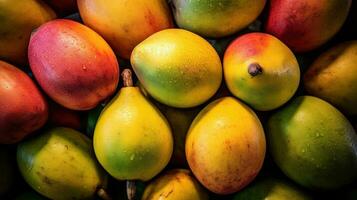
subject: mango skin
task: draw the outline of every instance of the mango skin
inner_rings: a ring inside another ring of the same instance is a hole
[[[328,50],[317,58],[304,75],[304,85],[307,92],[312,95],[318,97],[327,101],[338,108],[343,112],[352,115],[357,115],[357,64],[357,41],[348,41],[340,44]]]
[[[43,126],[47,120],[48,116],[48,106],[46,101],[40,91],[35,84],[23,71],[12,65],[2,61],[0,61],[0,114],[0,144],[11,144],[19,142],[25,137]]]
[[[191,125],[186,140],[185,150],[188,163],[194,175],[201,183],[204,186],[211,191],[218,194],[230,194],[239,191],[251,182],[256,176],[262,167],[265,155],[266,145],[263,127],[254,112],[247,106],[238,100],[232,97],[224,97],[214,101],[207,106],[200,112]]]
[[[164,0],[153,0],[149,1],[145,0],[118,0],[114,1],[110,0],[78,0],[77,2],[81,16],[85,24],[97,32],[105,38],[117,54],[126,59],[129,59],[132,51],[136,45],[154,33],[165,29],[173,27],[172,17],[166,1]]]
[[[29,47],[29,58],[30,66],[37,81],[44,91],[56,102],[67,108],[75,110],[88,110],[95,107],[101,101],[105,99],[114,93],[119,81],[119,66],[114,53],[105,40],[92,30],[81,24],[70,20],[60,19],[48,22],[40,27],[31,37]]]
[[[42,24],[55,18],[56,18],[56,15],[51,8],[41,1],[37,0],[2,0],[0,3],[0,60],[4,60],[20,66],[24,66],[28,63],[27,54],[27,49],[31,33],[31,32]]]
[[[233,200],[312,200],[312,197],[311,197],[305,193],[299,188],[285,180],[271,177],[264,177],[254,182],[246,188],[235,195],[234,194]]]
[[[94,154],[91,141],[81,133],[69,128],[58,127],[50,130],[34,138],[25,141],[19,144],[17,150],[17,160],[19,169],[26,182],[35,190],[41,194],[51,199],[90,199],[95,197],[98,188],[105,187],[107,179],[106,174],[97,161]]]
[[[300,71],[298,62],[291,50],[278,39],[271,35],[263,33],[250,33],[239,37],[230,44],[225,53],[223,63],[225,80],[228,88],[235,96],[241,99],[255,109],[261,111],[265,111],[272,110],[286,103],[294,94],[299,86],[300,78]],[[249,66],[254,63],[259,64],[262,68],[262,73],[253,77],[248,71]]]
[[[97,122],[93,138],[95,153],[98,160],[108,173],[118,180],[139,180],[146,181],[152,178],[160,172],[168,163],[172,154],[173,148],[173,140],[171,131],[168,123],[165,118],[156,107],[149,102],[141,93],[139,88],[135,87],[123,87],[118,93],[104,109],[101,114]]]
[[[268,122],[267,129],[267,134],[271,155],[280,169],[291,179],[303,186],[311,189],[324,190],[336,189],[350,183],[357,178],[357,136],[352,126],[349,122],[338,110],[328,103],[318,98],[310,96],[301,96],[296,98],[282,109],[272,115]]]
[[[145,189],[144,193],[141,200],[183,200],[185,199],[190,200],[209,200],[208,195],[204,189],[197,181],[192,175],[190,171],[185,169],[173,169],[163,174],[150,183]]]
[[[347,17],[349,10],[351,6],[352,0],[271,0],[269,12],[266,24],[265,31],[275,36],[281,40],[295,52],[306,52],[317,48],[328,41],[330,39],[339,31]]]
[[[266,0],[217,0],[213,1],[209,0],[173,0],[172,4],[174,16],[179,27],[196,33],[206,37],[213,37],[215,38],[230,35],[244,28],[254,21],[259,15],[265,6]]]
[[[213,96],[220,86],[222,78],[222,68],[219,56],[211,45],[198,35],[182,29],[167,29],[154,34],[142,42],[134,49],[130,59],[133,69],[139,80],[146,90],[153,98],[162,103],[173,107],[184,108],[193,107],[203,103]]]

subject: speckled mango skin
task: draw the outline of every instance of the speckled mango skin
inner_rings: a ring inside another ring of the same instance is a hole
[[[27,54],[27,49],[31,33],[34,29],[38,27],[42,24],[55,18],[56,18],[56,14],[54,12],[51,8],[41,1],[35,0],[1,0],[0,3],[0,59],[14,64],[19,65],[19,67],[26,65],[28,63]]]
[[[117,54],[126,59],[129,59],[132,51],[136,45],[154,33],[164,29],[173,27],[172,17],[168,6],[166,0],[114,0],[78,0],[77,2],[81,16],[85,24],[97,32],[105,38]]]
[[[235,195],[234,196],[233,200],[312,200],[312,197],[306,194],[299,188],[289,182],[282,179],[275,178],[269,177],[265,177],[259,179],[255,181],[246,188]]]
[[[300,71],[298,63],[294,55],[289,48],[278,39],[271,35],[263,33],[250,33],[239,37],[230,44],[225,53],[223,62],[224,68],[224,75],[227,86],[233,95],[239,98],[257,110],[264,111],[272,110],[286,103],[294,94],[299,86],[300,76]],[[254,63],[259,64],[262,68],[262,73],[253,77],[248,71],[249,66]]]
[[[206,37],[214,37],[214,38],[226,36],[234,33],[244,28],[254,21],[259,15],[265,6],[266,0],[189,0],[191,1],[183,0],[173,0],[172,4],[174,16],[179,27],[186,29]]]
[[[149,102],[141,93],[139,87],[123,87],[119,92],[103,110],[97,122],[93,138],[95,153],[99,161],[108,173],[118,180],[139,180],[146,181],[152,178],[160,172],[168,163],[171,157],[173,149],[173,139],[169,124],[165,118],[156,107]]]
[[[46,122],[48,118],[48,105],[44,97],[34,82],[28,75],[16,67],[0,60],[0,135],[0,144],[13,144],[22,140],[27,136],[42,127]]]
[[[270,8],[265,28],[266,32],[275,36],[281,40],[295,52],[306,52],[314,49],[325,43],[335,35],[339,31],[347,17],[349,10],[351,6],[352,0],[270,0]]]
[[[357,115],[357,64],[357,41],[350,41],[348,42],[342,43],[330,49],[317,58],[304,75],[304,85],[307,92],[312,95],[325,100],[329,102],[338,108],[343,112],[350,115]]]
[[[231,194],[240,190],[250,183],[256,177],[262,166],[265,157],[266,145],[264,131],[260,122],[254,112],[247,106],[238,100],[232,97],[223,97],[211,103],[200,112],[193,122],[189,130],[186,140],[185,150],[188,163],[195,177],[201,182],[201,184],[211,191],[218,194]]]
[[[197,181],[192,175],[190,171],[185,169],[173,169],[163,174],[150,183],[145,189],[144,193],[141,200],[209,200],[208,195],[204,189]]]
[[[338,110],[328,103],[316,97],[308,96],[300,96],[293,100],[283,108],[271,116],[267,125],[267,136],[269,144],[270,152],[278,167],[291,179],[297,183],[309,189],[326,190],[337,189],[354,181],[357,177],[357,135],[349,121]]]
[[[51,199],[92,199],[96,194],[98,188],[105,187],[107,179],[106,174],[95,158],[91,141],[81,133],[69,128],[54,128],[31,139],[23,142],[18,145],[17,152],[17,158],[18,166],[22,175],[28,184],[35,190],[41,194]]]
[[[191,32],[181,29],[166,29],[151,36],[135,47],[131,56],[131,63],[134,71],[141,83],[149,94],[161,103],[174,107],[185,108],[197,106],[203,103],[213,96],[220,86],[222,78],[222,68],[219,56],[211,45],[201,37]]]
[[[103,38],[91,29],[75,21],[63,19],[58,19],[43,24],[37,31],[33,33],[30,40],[28,56],[31,69],[36,79],[43,90],[55,101],[65,107],[74,110],[88,110],[95,107],[101,101],[105,99],[114,93],[119,81],[119,66],[115,54]]]

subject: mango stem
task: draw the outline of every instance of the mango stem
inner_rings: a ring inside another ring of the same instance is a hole
[[[136,188],[135,181],[131,181],[129,179],[126,183],[126,187],[128,200],[134,200],[136,195]]]
[[[112,200],[111,196],[110,196],[104,188],[100,188],[97,192],[97,194],[101,199],[106,200]]]
[[[263,70],[263,68],[257,63],[251,63],[248,67],[248,73],[253,77],[258,76],[256,75],[262,74]]]
[[[124,87],[131,87],[133,86],[132,73],[130,69],[124,69],[124,70],[121,74],[121,75],[123,79],[123,83]]]

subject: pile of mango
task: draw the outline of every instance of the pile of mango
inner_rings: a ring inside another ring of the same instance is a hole
[[[60,200],[81,199],[128,200],[266,200],[357,199],[357,28],[357,3],[348,0],[0,0],[0,199],[35,200],[51,199]]]

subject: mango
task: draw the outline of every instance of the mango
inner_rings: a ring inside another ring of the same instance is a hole
[[[0,61],[0,136],[0,144],[10,144],[18,142],[28,135],[42,127],[48,119],[48,106],[42,94],[33,81],[23,71],[12,65],[2,61]]]
[[[57,17],[53,10],[40,0],[2,0],[0,3],[0,59],[20,66],[24,66],[28,63],[27,54],[27,49],[31,33],[31,32],[42,24]]]
[[[265,155],[266,145],[263,127],[253,110],[238,100],[232,97],[224,97],[214,101],[204,108],[196,117],[192,123],[186,138],[185,150],[188,163],[195,177],[199,180],[201,184],[211,191],[218,194],[231,194],[237,192],[246,186],[255,178],[262,167]]]
[[[1,173],[0,178],[0,197],[7,193],[12,187],[14,185],[15,181],[15,170],[16,165],[13,164],[16,162],[13,162],[11,151],[7,148],[2,146],[0,146],[0,169]]]
[[[311,200],[314,199],[299,188],[287,181],[286,180],[273,177],[265,177],[253,182],[253,183],[243,190],[234,195],[233,200]]]
[[[110,0],[77,0],[80,14],[85,24],[97,32],[105,38],[117,54],[126,59],[129,59],[132,51],[136,45],[154,33],[165,29],[173,27],[172,17],[168,6],[166,0],[149,0],[151,1],[143,0],[118,0],[114,1]]]
[[[172,154],[173,148],[173,140],[170,127],[166,119],[156,107],[145,98],[138,87],[134,87],[131,78],[131,70],[125,69],[122,74],[124,82],[124,86],[102,111],[96,125],[93,138],[96,157],[106,171],[118,180],[140,180],[145,181],[149,180],[158,174],[168,163]]]
[[[186,29],[206,37],[214,37],[214,38],[226,36],[234,33],[244,28],[254,21],[259,15],[265,6],[266,0],[214,0],[216,1],[208,0],[171,0],[173,11],[177,24],[181,28]]]
[[[295,52],[305,52],[316,49],[325,43],[335,35],[339,31],[347,17],[351,6],[352,0],[274,0],[270,0],[270,6],[266,24],[265,31],[275,36],[281,40]]]
[[[208,195],[204,189],[197,181],[192,175],[190,171],[183,169],[173,169],[163,174],[150,183],[145,189],[143,196],[140,200],[159,200],[163,199],[168,200],[209,200]]]
[[[239,37],[230,44],[225,53],[224,58],[224,75],[226,84],[233,95],[239,98],[257,110],[262,111],[266,111],[276,109],[288,101],[294,94],[299,86],[300,78],[300,70],[297,60],[291,50],[278,39],[271,35],[263,33],[250,33]]]
[[[270,152],[277,165],[288,177],[304,187],[317,190],[326,190],[337,189],[354,181],[357,177],[357,135],[349,121],[334,107],[325,101],[316,97],[308,96],[301,96],[296,98],[283,108],[272,115],[267,125],[267,135],[269,144]]]
[[[203,103],[213,96],[221,84],[222,76],[222,68],[219,56],[211,45],[198,35],[182,29],[167,29],[154,34],[142,42],[134,49],[130,59],[133,69],[139,80],[146,90],[153,98],[162,103],[174,107],[185,108],[197,106]]]
[[[25,141],[19,144],[17,150],[17,160],[19,169],[26,182],[35,190],[41,194],[51,199],[90,199],[95,197],[98,190],[106,187],[107,178],[106,174],[95,158],[91,141],[81,133],[69,128],[58,127],[49,130],[38,136]]]
[[[61,19],[48,22],[40,27],[37,31],[32,34],[29,46],[29,58],[30,66],[37,81],[42,88],[54,101],[67,108],[75,110],[88,110],[95,107],[101,101],[105,99],[114,93],[119,81],[119,66],[114,53],[105,40],[92,30],[80,23],[69,20]]]
[[[338,108],[346,114],[357,115],[357,64],[357,40],[339,44],[328,50],[318,57],[308,69],[304,76],[304,85],[307,92],[312,95],[318,97],[327,101]]]

